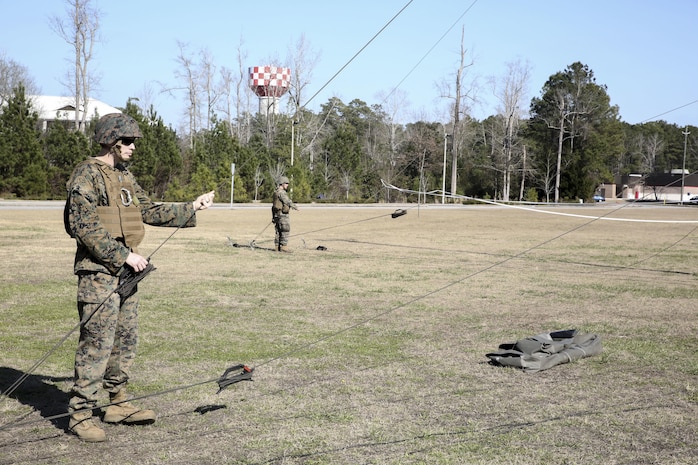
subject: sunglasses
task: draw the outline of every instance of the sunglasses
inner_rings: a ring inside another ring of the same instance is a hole
[[[120,141],[121,144],[127,146],[133,144],[136,140],[136,138],[124,138],[120,139]]]

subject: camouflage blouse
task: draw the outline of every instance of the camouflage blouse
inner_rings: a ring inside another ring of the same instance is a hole
[[[273,195],[272,204],[272,215],[275,217],[281,214],[288,214],[291,209],[298,209],[294,203],[290,198],[287,192],[283,187],[279,186]]]
[[[65,213],[65,226],[70,235],[76,239],[77,247],[74,266],[74,273],[94,271],[115,275],[119,273],[131,251],[123,242],[116,239],[110,234],[101,222],[96,207],[109,205],[109,198],[104,176],[100,171],[100,167],[120,171],[119,175],[128,179],[133,187],[133,203],[140,208],[143,223],[155,226],[178,227],[196,227],[196,216],[192,203],[153,203],[131,174],[122,164],[112,167],[96,159],[91,158],[79,164],[74,170],[67,184],[68,195]]]

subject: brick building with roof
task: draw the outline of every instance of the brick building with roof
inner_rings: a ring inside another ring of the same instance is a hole
[[[597,193],[607,199],[618,199],[642,201],[655,201],[676,203],[685,202],[698,195],[698,172],[690,173],[687,169],[684,173],[680,168],[663,173],[654,173],[645,175],[633,174],[619,177],[614,184],[603,184],[597,187]]]

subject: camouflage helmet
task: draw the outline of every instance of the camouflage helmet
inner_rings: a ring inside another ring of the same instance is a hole
[[[122,138],[141,138],[143,137],[137,122],[131,117],[122,113],[111,113],[100,118],[96,125],[95,132],[95,141],[101,145],[105,145],[110,146]]]
[[[289,181],[288,177],[284,176],[280,176],[278,180],[277,185],[288,184],[289,182]]]

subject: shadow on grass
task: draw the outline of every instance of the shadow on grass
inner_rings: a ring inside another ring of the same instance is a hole
[[[56,377],[33,374],[28,376],[22,371],[12,368],[2,366],[0,370],[0,390],[3,394],[21,378],[26,376],[19,386],[10,393],[8,397],[31,407],[43,417],[49,419],[54,426],[67,432],[69,418],[65,416],[53,418],[67,412],[68,404],[70,395],[57,387],[56,383],[68,381],[72,377]],[[31,414],[26,414],[12,421],[4,422],[0,427],[10,427],[14,424],[25,423],[25,417]]]

